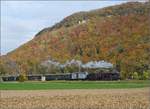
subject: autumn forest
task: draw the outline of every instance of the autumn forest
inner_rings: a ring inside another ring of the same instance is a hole
[[[60,22],[51,27],[44,29],[37,33],[33,39],[11,52],[6,55],[1,56],[0,66],[0,70],[1,74],[19,74],[23,73],[28,74],[29,72],[33,73],[37,73],[44,72],[44,67],[42,67],[41,63],[47,60],[52,60],[57,62],[64,63],[69,60],[75,59],[76,60],[80,60],[84,63],[91,61],[95,61],[104,60],[113,64],[116,69],[121,73],[121,78],[124,79],[130,78],[136,71],[138,75],[143,75],[143,72],[148,72],[150,76],[150,2],[143,3],[135,2],[129,2],[120,5],[112,6],[100,9],[93,10],[86,12],[79,12],[66,17]],[[57,67],[53,66],[49,72],[50,73],[59,73],[61,72]]]

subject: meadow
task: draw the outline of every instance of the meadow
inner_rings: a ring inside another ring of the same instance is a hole
[[[128,81],[51,81],[41,82],[39,81],[35,82],[31,81],[23,82],[4,82],[0,83],[0,90],[41,90],[58,89],[117,89],[134,88],[140,88],[149,87],[149,85],[150,81],[146,80],[134,80],[130,81],[132,80]]]

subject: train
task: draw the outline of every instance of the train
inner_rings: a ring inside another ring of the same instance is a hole
[[[116,71],[112,71],[110,72],[95,72],[97,73],[93,72],[95,73],[81,72],[66,73],[56,74],[47,74],[43,75],[41,74],[37,74],[27,75],[26,77],[28,81],[44,81],[59,80],[119,80],[120,78],[120,73]],[[19,79],[19,75],[11,75],[7,76],[2,76],[1,79],[2,77],[2,81],[18,81]]]

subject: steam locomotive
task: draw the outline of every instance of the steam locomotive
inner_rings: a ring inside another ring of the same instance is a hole
[[[118,71],[114,70],[110,71],[109,70],[107,71],[98,71],[93,73],[83,72],[75,72],[71,73],[57,74],[47,74],[43,75],[41,74],[37,74],[27,75],[27,80],[32,81],[43,81],[58,80],[119,80],[120,78],[120,73]],[[19,79],[19,75],[17,76],[3,76],[2,79],[4,81],[18,81]]]

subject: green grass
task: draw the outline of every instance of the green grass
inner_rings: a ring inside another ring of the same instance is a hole
[[[138,81],[56,81],[40,82],[25,82],[21,83],[17,82],[4,82],[0,83],[0,90],[40,90],[57,89],[116,89],[133,88],[138,88],[149,87],[149,85],[150,81],[145,81],[147,80],[143,81],[142,80]]]

